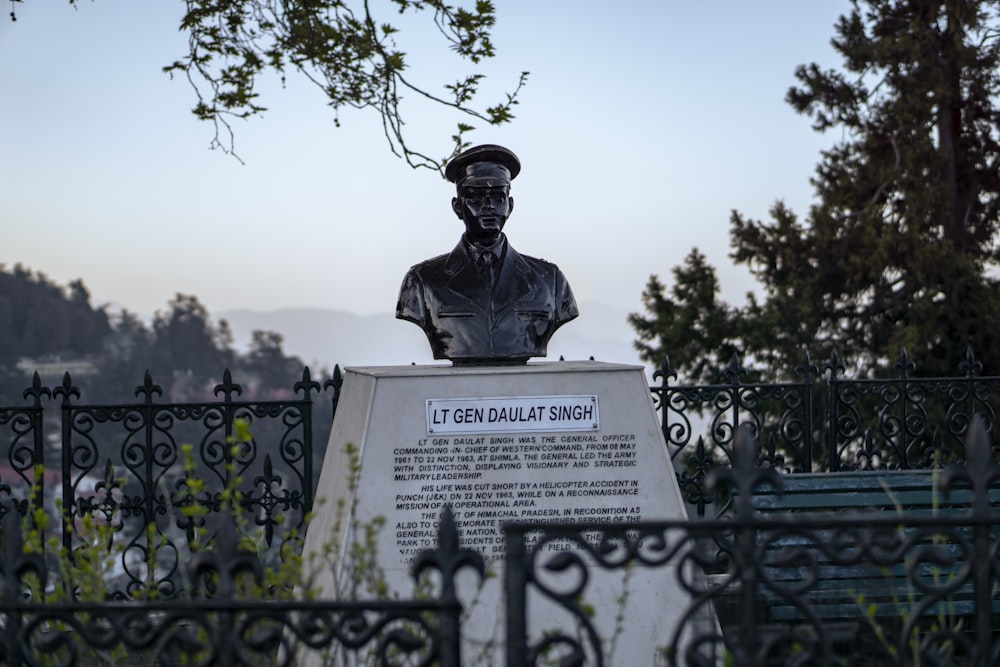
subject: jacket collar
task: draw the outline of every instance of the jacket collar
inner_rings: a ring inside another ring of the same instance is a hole
[[[506,306],[496,314],[500,315],[529,293],[534,276],[534,270],[507,241],[506,250],[498,277],[494,302]],[[448,256],[445,263],[445,273],[449,275],[448,286],[451,290],[472,301],[479,303],[484,293],[480,285],[477,269],[464,241],[460,240]]]

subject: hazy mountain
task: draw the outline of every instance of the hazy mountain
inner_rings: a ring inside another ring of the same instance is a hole
[[[214,318],[227,320],[234,334],[234,347],[244,351],[250,342],[252,330],[272,330],[284,335],[284,352],[299,356],[315,371],[333,366],[396,365],[435,363],[431,356],[425,337],[416,325],[396,319],[392,313],[363,315],[341,310],[310,308],[291,308],[269,311],[257,311],[246,309],[227,310],[216,314]],[[604,304],[592,303],[581,304],[579,318],[561,328],[550,342],[548,359],[587,359],[592,356],[599,361],[639,364],[638,355],[632,347],[633,334],[626,321],[627,313]]]

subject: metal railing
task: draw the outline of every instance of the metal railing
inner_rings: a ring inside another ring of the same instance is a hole
[[[13,498],[22,514],[27,510],[36,467],[42,466],[50,477],[33,502],[53,508],[57,497],[72,528],[75,515],[111,512],[95,490],[100,485],[105,497],[120,471],[127,471],[128,498],[124,517],[155,518],[161,531],[191,533],[189,517],[164,527],[164,511],[183,494],[169,485],[178,481],[179,444],[189,443],[209,473],[214,495],[230,476],[225,467],[261,483],[244,494],[270,537],[277,514],[300,517],[302,507],[308,507],[326,433],[320,433],[320,447],[314,447],[313,432],[332,421],[332,412],[311,406],[317,387],[305,371],[291,401],[238,401],[241,388],[226,377],[214,390],[221,402],[175,404],[153,400],[162,393],[148,376],[135,392],[142,402],[132,405],[87,405],[79,403],[80,392],[67,374],[58,388],[43,387],[37,378],[24,393],[28,406],[0,407],[0,428],[8,431],[7,465],[0,461],[0,498]],[[895,365],[896,378],[850,379],[836,356],[820,368],[807,355],[793,371],[794,382],[746,382],[748,372],[735,356],[722,374],[728,381],[718,385],[677,385],[668,359],[653,377],[658,382],[649,388],[660,413],[661,425],[685,497],[702,517],[713,501],[704,490],[705,474],[715,466],[732,462],[732,443],[737,424],[751,424],[761,444],[758,464],[791,472],[923,468],[961,460],[961,443],[975,414],[994,424],[1000,404],[1000,377],[985,376],[970,348],[957,376],[942,378],[914,377],[916,369],[904,351]],[[255,419],[253,443],[234,461],[226,442],[235,414]],[[46,417],[43,398],[60,402],[59,435],[42,432],[56,420]],[[323,388],[333,388],[332,405],[336,405],[341,378],[339,367]],[[268,443],[268,456],[258,457],[256,443]],[[137,542],[133,560],[144,547]],[[71,531],[67,530],[64,544],[72,541]],[[59,443],[46,451],[45,443]]]
[[[147,372],[133,403],[98,405],[79,402],[81,393],[67,373],[58,387],[43,387],[37,374],[24,394],[29,405],[0,408],[0,425],[10,434],[5,458],[0,466],[0,517],[11,509],[23,516],[31,509],[47,511],[53,518],[52,532],[70,553],[85,539],[80,533],[81,522],[87,518],[110,526],[116,534],[119,577],[109,584],[111,596],[123,599],[149,588],[166,598],[175,595],[180,564],[190,555],[190,545],[214,533],[214,521],[228,493],[239,494],[235,505],[272,559],[277,557],[282,536],[300,530],[314,500],[315,481],[324,447],[314,443],[316,423],[331,423],[331,410],[315,415],[314,397],[324,389],[332,390],[331,408],[335,409],[342,379],[338,368],[322,388],[306,369],[285,400],[241,400],[242,386],[233,382],[228,369],[214,389],[216,400],[184,403],[160,401],[163,391]],[[42,399],[58,402],[58,421],[49,417]],[[242,435],[233,430],[242,422],[248,427]],[[54,424],[59,435],[45,430]],[[325,447],[326,432],[319,435]]]
[[[3,543],[0,577],[0,666],[17,667],[24,665],[136,664],[218,665],[222,666],[291,664],[305,651],[340,652],[348,657],[363,653],[375,664],[390,665],[403,656],[414,664],[456,667],[461,664],[459,634],[461,607],[455,595],[453,580],[456,571],[467,564],[483,570],[480,556],[459,550],[457,537],[439,539],[439,548],[420,555],[418,570],[439,568],[442,585],[440,595],[410,600],[308,600],[287,589],[282,599],[262,599],[258,592],[267,590],[263,562],[257,553],[240,549],[233,516],[223,511],[212,549],[196,553],[182,565],[188,585],[174,597],[165,599],[40,602],[49,572],[40,556],[25,552],[19,517],[12,511],[5,515],[0,533]],[[449,515],[443,523],[442,532],[457,530]],[[248,581],[256,595],[246,595]]]
[[[916,377],[916,368],[904,350],[893,366],[897,376],[885,378],[849,378],[835,353],[829,362],[819,367],[805,354],[802,362],[792,370],[793,382],[747,382],[749,373],[736,355],[721,373],[727,382],[710,385],[670,384],[678,377],[667,358],[654,375],[654,385],[650,388],[661,419],[661,427],[686,499],[703,515],[711,501],[705,494],[704,480],[707,472],[718,465],[732,465],[734,436],[739,424],[749,424],[761,444],[757,464],[790,473],[885,469],[914,469],[938,467],[964,459],[963,442],[976,415],[994,425],[1000,408],[1000,377],[982,375],[982,366],[969,347],[955,377]]]
[[[677,619],[658,652],[661,664],[762,666],[775,664],[994,665],[1000,653],[997,606],[1000,517],[991,512],[989,494],[1000,482],[1000,467],[989,462],[990,443],[984,428],[973,429],[968,442],[968,465],[950,465],[936,478],[934,491],[946,499],[952,489],[964,489],[970,499],[966,508],[912,516],[904,511],[781,515],[756,513],[752,493],[762,483],[781,489],[782,477],[776,470],[758,468],[751,429],[741,428],[734,437],[735,468],[718,468],[709,475],[709,487],[728,485],[734,492],[734,512],[726,518],[628,524],[516,522],[505,525],[504,620],[503,664],[513,667],[565,664],[598,666],[619,664],[608,646],[613,629],[595,627],[588,609],[588,571],[673,568],[676,584],[669,601]],[[458,666],[464,664],[461,643],[463,610],[456,592],[456,574],[467,566],[483,574],[483,558],[460,547],[460,535],[446,508],[435,546],[414,558],[413,579],[429,568],[437,573],[433,592],[415,598],[355,601],[313,600],[300,596],[274,601],[241,598],[237,578],[246,572],[259,584],[263,567],[257,555],[237,550],[231,529],[221,527],[213,550],[197,554],[186,566],[193,586],[182,598],[139,602],[43,603],[24,597],[30,575],[45,581],[45,568],[36,556],[21,552],[17,514],[9,511],[3,526],[4,555],[0,569],[1,664],[12,666],[45,664],[78,665],[91,653],[121,650],[182,664],[225,665],[293,664],[305,649],[353,656],[351,664]],[[829,565],[882,569],[900,581],[896,613],[876,615],[859,589],[851,632],[845,637],[842,623],[830,623],[815,595]],[[541,600],[563,613],[547,612],[541,620],[530,616]],[[774,605],[793,609],[795,618],[775,618]]]
[[[991,514],[986,489],[1000,480],[986,433],[995,422],[999,378],[984,377],[970,352],[962,378],[913,378],[905,356],[898,365],[899,377],[885,380],[844,380],[835,359],[825,367],[826,383],[806,358],[801,383],[743,384],[736,360],[730,385],[670,386],[667,364],[652,389],[679,479],[709,504],[722,495],[730,500],[723,518],[629,524],[516,522],[505,526],[506,664],[543,665],[557,659],[583,665],[616,664],[604,651],[608,628],[594,628],[586,609],[586,583],[554,596],[544,582],[554,572],[677,567],[683,607],[674,636],[663,639],[665,664],[863,664],[844,647],[842,629],[817,612],[813,596],[829,565],[885,567],[906,583],[898,613],[889,620],[869,615],[859,594],[854,627],[875,664],[995,664],[1000,654],[996,633],[1000,517]],[[132,405],[83,405],[68,375],[58,388],[43,387],[37,379],[25,393],[27,406],[0,409],[0,426],[11,433],[5,470],[0,471],[0,509],[3,519],[0,614],[4,642],[0,664],[71,664],[86,661],[84,650],[162,651],[197,664],[252,664],[292,656],[297,645],[376,656],[377,664],[460,664],[461,609],[449,584],[457,569],[476,560],[460,547],[457,534],[443,534],[436,548],[415,559],[441,571],[438,592],[428,599],[355,601],[241,599],[225,578],[273,562],[282,536],[300,524],[312,501],[314,396],[321,388],[306,372],[295,388],[298,398],[281,401],[239,401],[240,390],[226,374],[213,403],[159,403],[156,384],[147,376]],[[928,462],[944,467],[933,492],[944,496],[958,483],[971,490],[973,500],[965,510],[938,515],[866,514],[763,516],[752,511],[753,488],[760,483],[781,484],[778,472],[911,467]],[[124,539],[120,577],[108,601],[43,603],[25,598],[26,577],[54,567],[22,549],[17,516],[54,504],[65,518],[58,540],[70,553],[80,545],[79,520],[97,516]],[[260,538],[257,554],[237,553],[220,522],[226,487],[241,486],[243,495],[233,505]],[[566,611],[566,628],[532,626],[527,610],[538,595]],[[710,442],[693,438],[695,408],[709,407]],[[58,438],[47,437],[43,399],[59,402]],[[776,599],[800,612],[796,622],[776,621],[768,606]],[[234,439],[233,419],[253,421],[253,440]],[[213,550],[190,550],[196,532],[212,533]],[[334,409],[340,390],[339,371],[328,383]],[[190,583],[210,581],[209,594],[193,594]],[[706,614],[717,614],[720,623],[705,623]],[[973,437],[977,417],[986,427]],[[548,551],[554,542],[571,548]]]

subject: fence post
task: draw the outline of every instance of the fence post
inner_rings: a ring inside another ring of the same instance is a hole
[[[154,402],[154,395],[163,396],[163,388],[153,382],[150,371],[147,369],[144,374],[143,385],[136,387],[134,392],[136,396],[143,395],[143,402],[141,408],[145,452],[144,457],[144,468],[140,482],[143,489],[143,525],[148,526],[155,522],[156,512],[154,489],[155,479],[153,464],[155,459],[153,451],[157,407]],[[147,579],[147,583],[155,583],[155,577],[151,571]],[[151,544],[146,548],[152,548]]]
[[[25,555],[24,550],[21,519],[15,507],[3,501],[5,511],[0,522],[0,595],[0,615],[3,619],[3,642],[0,646],[0,662],[7,667],[18,667],[25,663],[22,638],[23,614],[20,608],[22,595],[23,576],[28,573],[33,573],[38,580],[39,595],[44,595],[46,584],[46,569],[43,557],[38,554]]]
[[[814,441],[813,428],[814,406],[814,379],[818,372],[818,368],[812,362],[808,351],[805,351],[801,364],[794,369],[795,373],[803,376],[805,385],[802,398],[803,422],[803,451],[802,464],[803,472],[811,472],[813,465],[813,453]]]
[[[741,376],[746,375],[746,370],[742,365],[738,355],[735,351],[731,358],[729,366],[722,370],[723,376],[729,379],[728,388],[730,399],[730,408],[732,412],[732,418],[731,422],[733,439],[731,443],[732,455],[735,459],[736,454],[735,449],[736,437],[741,424],[742,390]],[[755,427],[754,435],[761,436]],[[716,436],[713,432],[713,441]],[[721,445],[717,440],[716,445]],[[753,464],[756,465],[756,457]]]
[[[224,443],[224,459],[226,468],[225,485],[230,485],[230,475],[229,468],[234,465],[232,450],[233,433],[236,410],[233,396],[239,396],[243,393],[241,385],[232,382],[230,369],[224,369],[222,383],[215,386],[212,393],[216,396],[223,393],[223,400],[222,407],[223,411]]]
[[[506,614],[506,667],[522,667],[528,664],[527,655],[527,625],[526,590],[528,581],[526,565],[526,548],[525,533],[521,528],[508,526],[505,530],[505,570]]]
[[[0,564],[0,610],[3,620],[4,642],[3,649],[0,653],[0,662],[11,667],[20,667],[22,660],[20,648],[20,637],[22,621],[20,612],[17,608],[17,599],[20,592],[20,586],[15,567],[19,561],[23,550],[19,516],[16,509],[4,503],[5,510],[0,527],[3,560]]]
[[[31,415],[30,420],[33,439],[32,445],[33,451],[31,460],[32,464],[32,493],[35,509],[43,509],[46,491],[46,486],[42,480],[38,479],[38,468],[45,469],[45,456],[43,426],[44,428],[43,409],[41,401],[42,396],[51,398],[52,392],[46,387],[42,386],[39,373],[35,371],[31,387],[25,390],[23,394],[24,398],[32,397]],[[26,512],[30,510],[25,502]]]
[[[304,366],[301,380],[293,384],[293,393],[302,393],[302,404],[301,409],[303,432],[303,515],[307,516],[311,512],[313,504],[313,467],[314,445],[312,392],[314,391],[318,394],[321,390],[320,384],[312,380],[308,366]]]
[[[74,504],[72,482],[72,467],[73,463],[72,440],[72,425],[73,413],[72,398],[80,398],[80,390],[73,385],[70,374],[66,372],[63,377],[62,384],[52,391],[53,398],[61,398],[61,459],[63,516],[61,520],[62,543],[67,552],[72,554],[72,525]]]
[[[210,551],[198,553],[192,556],[189,566],[190,578],[192,582],[192,594],[199,590],[197,585],[202,584],[207,594],[214,590],[214,598],[219,604],[219,626],[214,637],[209,637],[216,663],[222,667],[232,667],[239,664],[237,647],[241,640],[238,634],[235,620],[238,614],[237,578],[242,573],[248,573],[259,587],[264,583],[264,568],[257,554],[241,549],[235,520],[229,507],[224,507],[220,514],[215,547]]]
[[[654,382],[659,381],[659,385],[654,385],[650,387],[651,393],[657,396],[660,412],[661,431],[668,449],[668,457],[672,454],[669,450],[670,441],[669,426],[669,383],[671,379],[677,379],[677,374],[672,368],[670,363],[669,356],[665,355],[660,368],[653,372],[652,378]]]
[[[899,466],[903,469],[910,469],[912,466],[908,456],[909,442],[909,417],[910,413],[909,406],[911,378],[910,373],[916,370],[915,363],[909,359],[907,351],[904,346],[901,350],[900,359],[893,364],[893,368],[898,371],[898,381],[900,385],[898,402],[900,406],[898,419],[899,427],[898,439],[896,445],[896,449],[899,460]]]
[[[839,397],[839,383],[838,372],[843,371],[845,367],[840,363],[837,351],[833,349],[830,362],[823,368],[830,372],[828,396],[828,408],[827,413],[829,421],[827,425],[826,434],[827,456],[827,470],[834,473],[840,469],[839,453],[838,449],[839,417],[838,403]]]
[[[441,574],[441,592],[439,598],[446,610],[440,631],[440,667],[461,667],[461,608],[455,586],[455,577],[458,571],[464,567],[472,567],[481,578],[485,577],[485,564],[482,555],[472,550],[461,548],[458,530],[450,504],[445,504],[440,517],[436,549],[419,552],[414,558],[411,568],[412,577],[416,583],[425,569],[437,569]]]
[[[733,468],[717,468],[710,471],[706,479],[706,488],[711,492],[721,485],[728,485],[735,493],[734,531],[736,535],[735,549],[732,555],[736,570],[735,574],[739,581],[738,604],[741,616],[739,632],[734,649],[734,665],[758,665],[756,652],[760,641],[756,605],[758,568],[760,564],[757,559],[757,529],[754,525],[753,491],[762,484],[771,484],[779,494],[783,488],[782,477],[774,468],[757,468],[757,444],[753,430],[748,424],[737,428],[733,442]]]
[[[991,665],[992,613],[992,586],[993,560],[990,553],[991,547],[991,508],[990,488],[1000,477],[1000,467],[990,461],[991,447],[986,425],[981,415],[975,415],[969,427],[966,442],[966,464],[947,467],[940,477],[939,486],[946,499],[949,488],[959,479],[971,485],[971,503],[970,514],[973,531],[973,555],[972,559],[974,595],[974,654],[972,664],[978,667],[987,667]]]
[[[978,387],[979,383],[979,376],[983,369],[982,363],[976,359],[972,346],[968,344],[965,359],[959,365],[959,369],[963,376],[962,381],[965,386],[965,413],[970,425],[977,418],[976,402],[979,397]],[[989,386],[990,382],[985,382],[984,387],[986,392],[990,392]],[[943,452],[943,447],[939,446],[937,450]]]
[[[333,372],[332,377],[324,382],[323,387],[324,390],[329,389],[333,390],[331,398],[331,419],[335,418],[341,394],[343,382],[343,375],[339,365],[335,365]]]

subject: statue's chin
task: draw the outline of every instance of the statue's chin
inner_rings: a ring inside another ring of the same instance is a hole
[[[471,242],[476,245],[486,247],[493,245],[499,238],[500,234],[500,230],[499,228],[495,230],[485,230],[484,232],[474,235],[470,235]]]

